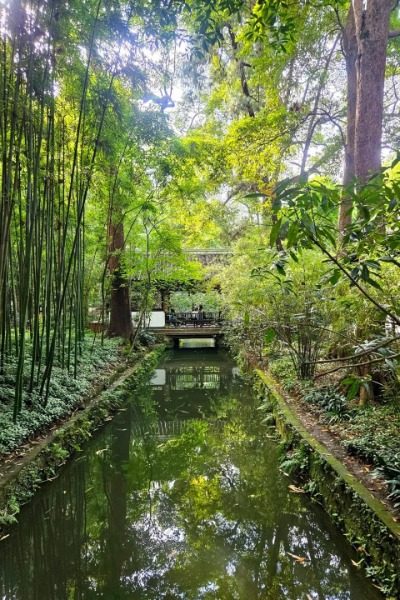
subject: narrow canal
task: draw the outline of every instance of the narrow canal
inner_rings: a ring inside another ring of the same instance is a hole
[[[226,353],[217,350],[181,349],[165,355],[150,381],[137,392],[131,401],[62,472],[58,479],[46,485],[21,514],[19,524],[0,545],[0,596],[1,600],[161,599],[376,600],[382,597],[352,564],[358,558],[322,512],[303,495],[291,493],[287,486],[291,483],[278,469],[278,446],[256,406],[255,398],[239,376],[238,369]]]

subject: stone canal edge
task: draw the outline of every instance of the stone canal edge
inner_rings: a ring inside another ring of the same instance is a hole
[[[114,372],[105,390],[103,385],[102,390],[94,389],[93,394],[86,403],[83,410],[77,411],[65,419],[64,423],[58,424],[46,435],[38,440],[31,441],[22,457],[11,457],[0,475],[0,541],[8,536],[8,528],[17,522],[17,516],[22,505],[31,500],[41,485],[56,478],[61,467],[78,452],[81,451],[82,447],[93,435],[95,431],[105,424],[115,412],[122,408],[129,394],[134,393],[136,387],[148,377],[156,365],[160,356],[164,351],[163,345],[137,358],[134,364],[121,371]]]
[[[324,509],[359,553],[359,566],[365,568],[367,574],[388,594],[387,598],[400,598],[400,525],[389,511],[343,463],[339,461],[327,447],[310,432],[299,418],[283,394],[277,381],[268,373],[255,368],[255,386],[266,407],[271,414],[277,431],[287,452],[300,451],[302,456],[300,477],[302,481],[307,481],[306,490]]]

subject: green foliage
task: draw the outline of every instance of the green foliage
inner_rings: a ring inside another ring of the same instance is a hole
[[[22,410],[17,423],[13,423],[13,412],[11,387],[3,385],[0,389],[3,406],[0,415],[0,454],[4,454],[12,451],[31,437],[45,431],[56,421],[65,417],[77,408],[81,406],[83,398],[93,390],[93,386],[101,385],[107,378],[111,369],[116,367],[120,359],[118,342],[114,340],[107,340],[103,345],[98,342],[94,345],[88,341],[84,348],[80,364],[80,378],[76,379],[70,377],[61,369],[55,368],[53,374],[47,406],[43,405],[37,390],[33,391],[29,398],[29,402]],[[7,382],[12,374],[1,378]]]
[[[286,357],[278,358],[270,362],[270,370],[273,376],[277,378],[280,383],[281,383],[285,390],[289,391],[293,391],[297,385],[296,371],[294,367],[293,362],[287,355]]]
[[[0,511],[0,526],[8,526],[13,524],[17,522],[16,514],[18,514],[20,508],[17,502],[13,496],[9,501],[6,507]]]
[[[148,331],[145,330],[140,333],[139,337],[139,341],[143,346],[148,347],[152,347],[154,346],[156,342],[156,338],[154,334]]]
[[[62,462],[69,456],[69,452],[63,447],[62,447],[60,443],[52,443],[49,448],[49,452],[56,461],[60,461]]]
[[[342,278],[364,295],[366,299],[385,315],[390,315],[396,323],[397,305],[388,294],[383,301],[385,275],[388,271],[386,265],[391,264],[398,266],[397,258],[400,248],[399,226],[397,216],[398,211],[399,167],[397,161],[387,169],[380,176],[373,179],[361,189],[351,194],[355,214],[355,218],[342,240],[336,234],[336,215],[343,193],[352,193],[321,179],[314,179],[306,184],[288,185],[282,184],[277,201],[278,211],[278,221],[271,234],[271,245],[279,234],[285,241],[286,250],[296,255],[300,249],[316,247],[325,257],[330,269],[325,276],[330,285],[336,286]],[[379,298],[370,288],[380,290]],[[341,245],[345,246],[346,250],[341,249]]]
[[[347,420],[351,418],[353,411],[349,408],[347,399],[337,386],[332,385],[313,389],[307,392],[304,396],[304,400],[309,403],[314,404],[324,412],[329,423],[334,423],[338,421]]]
[[[290,451],[286,451],[282,456],[280,463],[280,467],[282,471],[294,477],[301,477],[308,474],[309,464],[309,451],[304,444],[297,447]]]
[[[220,279],[223,297],[230,307],[231,316],[239,321],[242,334],[244,348],[259,358],[265,356],[272,360],[277,355],[288,354],[300,379],[307,379],[313,376],[315,369],[315,364],[324,345],[329,339],[334,338],[335,332],[330,333],[329,326],[335,305],[328,285],[320,283],[326,268],[317,252],[310,250],[304,251],[299,259],[288,258],[284,263],[281,254],[264,248],[266,241],[264,232],[256,238],[253,232],[236,245],[230,265],[222,272]],[[285,264],[285,272],[281,275],[276,274],[276,267],[280,264]],[[240,337],[237,324],[233,335]],[[258,248],[253,248],[258,241]]]
[[[371,464],[384,477],[389,489],[389,497],[398,508],[400,504],[400,446],[398,434],[400,423],[398,404],[396,403],[382,406],[373,406],[357,411],[350,422],[346,427],[344,436],[344,443],[347,450]]]
[[[221,296],[217,291],[212,290],[208,291],[194,291],[189,294],[186,292],[174,292],[171,296],[171,305],[175,310],[177,312],[188,312],[192,310],[193,305],[197,306],[202,305],[205,311],[217,311],[222,310],[223,306]]]

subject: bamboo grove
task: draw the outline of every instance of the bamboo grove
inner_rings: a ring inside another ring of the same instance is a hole
[[[56,79],[57,25],[58,16],[51,5],[29,14],[20,3],[9,16],[10,31],[3,32],[2,47],[2,100],[1,123],[2,156],[1,227],[1,251],[0,256],[1,292],[0,309],[2,370],[6,368],[8,358],[15,357],[17,362],[14,416],[20,411],[26,370],[26,345],[28,331],[31,348],[29,370],[28,393],[39,383],[43,392],[49,378],[55,354],[62,363],[69,366],[72,358],[76,356],[82,336],[82,277],[84,240],[82,225],[85,191],[90,183],[90,172],[83,181],[76,163],[87,159],[79,153],[83,134],[82,123],[87,84],[85,80],[79,123],[73,136],[67,125],[67,115],[57,106],[55,94]]]
[[[27,404],[34,389],[45,406],[54,363],[76,375],[81,346],[85,333],[86,298],[85,293],[85,254],[86,234],[85,211],[95,178],[99,156],[107,152],[106,130],[118,126],[123,138],[124,124],[116,119],[118,99],[115,89],[129,102],[141,79],[139,71],[127,64],[139,47],[138,36],[129,33],[127,28],[131,14],[126,6],[122,9],[117,3],[85,2],[66,3],[56,0],[26,2],[19,0],[1,6],[1,75],[0,79],[1,181],[0,217],[0,373],[12,372],[15,382],[14,420],[19,415],[25,397]]]

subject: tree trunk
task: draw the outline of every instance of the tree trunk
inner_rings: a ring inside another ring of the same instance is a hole
[[[121,253],[124,248],[124,230],[122,222],[116,224],[110,223],[109,228],[110,251],[109,266],[112,280],[110,308],[110,319],[108,331],[108,335],[121,337],[125,339],[131,339],[133,332],[131,314],[129,285],[121,261]]]
[[[161,311],[162,309],[165,313],[169,312],[171,299],[171,294],[170,290],[162,289],[160,290],[161,302]]]
[[[347,125],[343,185],[346,189],[344,191],[339,209],[339,221],[338,225],[339,233],[341,237],[345,234],[347,228],[351,225],[352,217],[352,200],[349,186],[355,181],[355,134],[356,118],[357,96],[357,72],[356,68],[357,54],[357,41],[354,14],[353,8],[351,5],[348,15],[346,25],[343,31],[343,48],[345,59],[347,79]]]
[[[390,13],[392,8],[392,0],[353,0],[353,4],[358,52],[356,65],[357,69],[357,96],[355,138],[355,172],[359,181],[366,182],[370,176],[376,174],[381,169],[381,145],[385,72]]]
[[[246,111],[249,117],[255,118],[255,112],[253,108],[251,100],[252,100],[250,92],[246,72],[246,68],[250,65],[246,65],[238,56],[238,49],[239,49],[235,34],[231,26],[229,24],[227,27],[232,47],[235,62],[238,66],[238,70],[239,72],[242,92],[245,98],[245,103]]]

